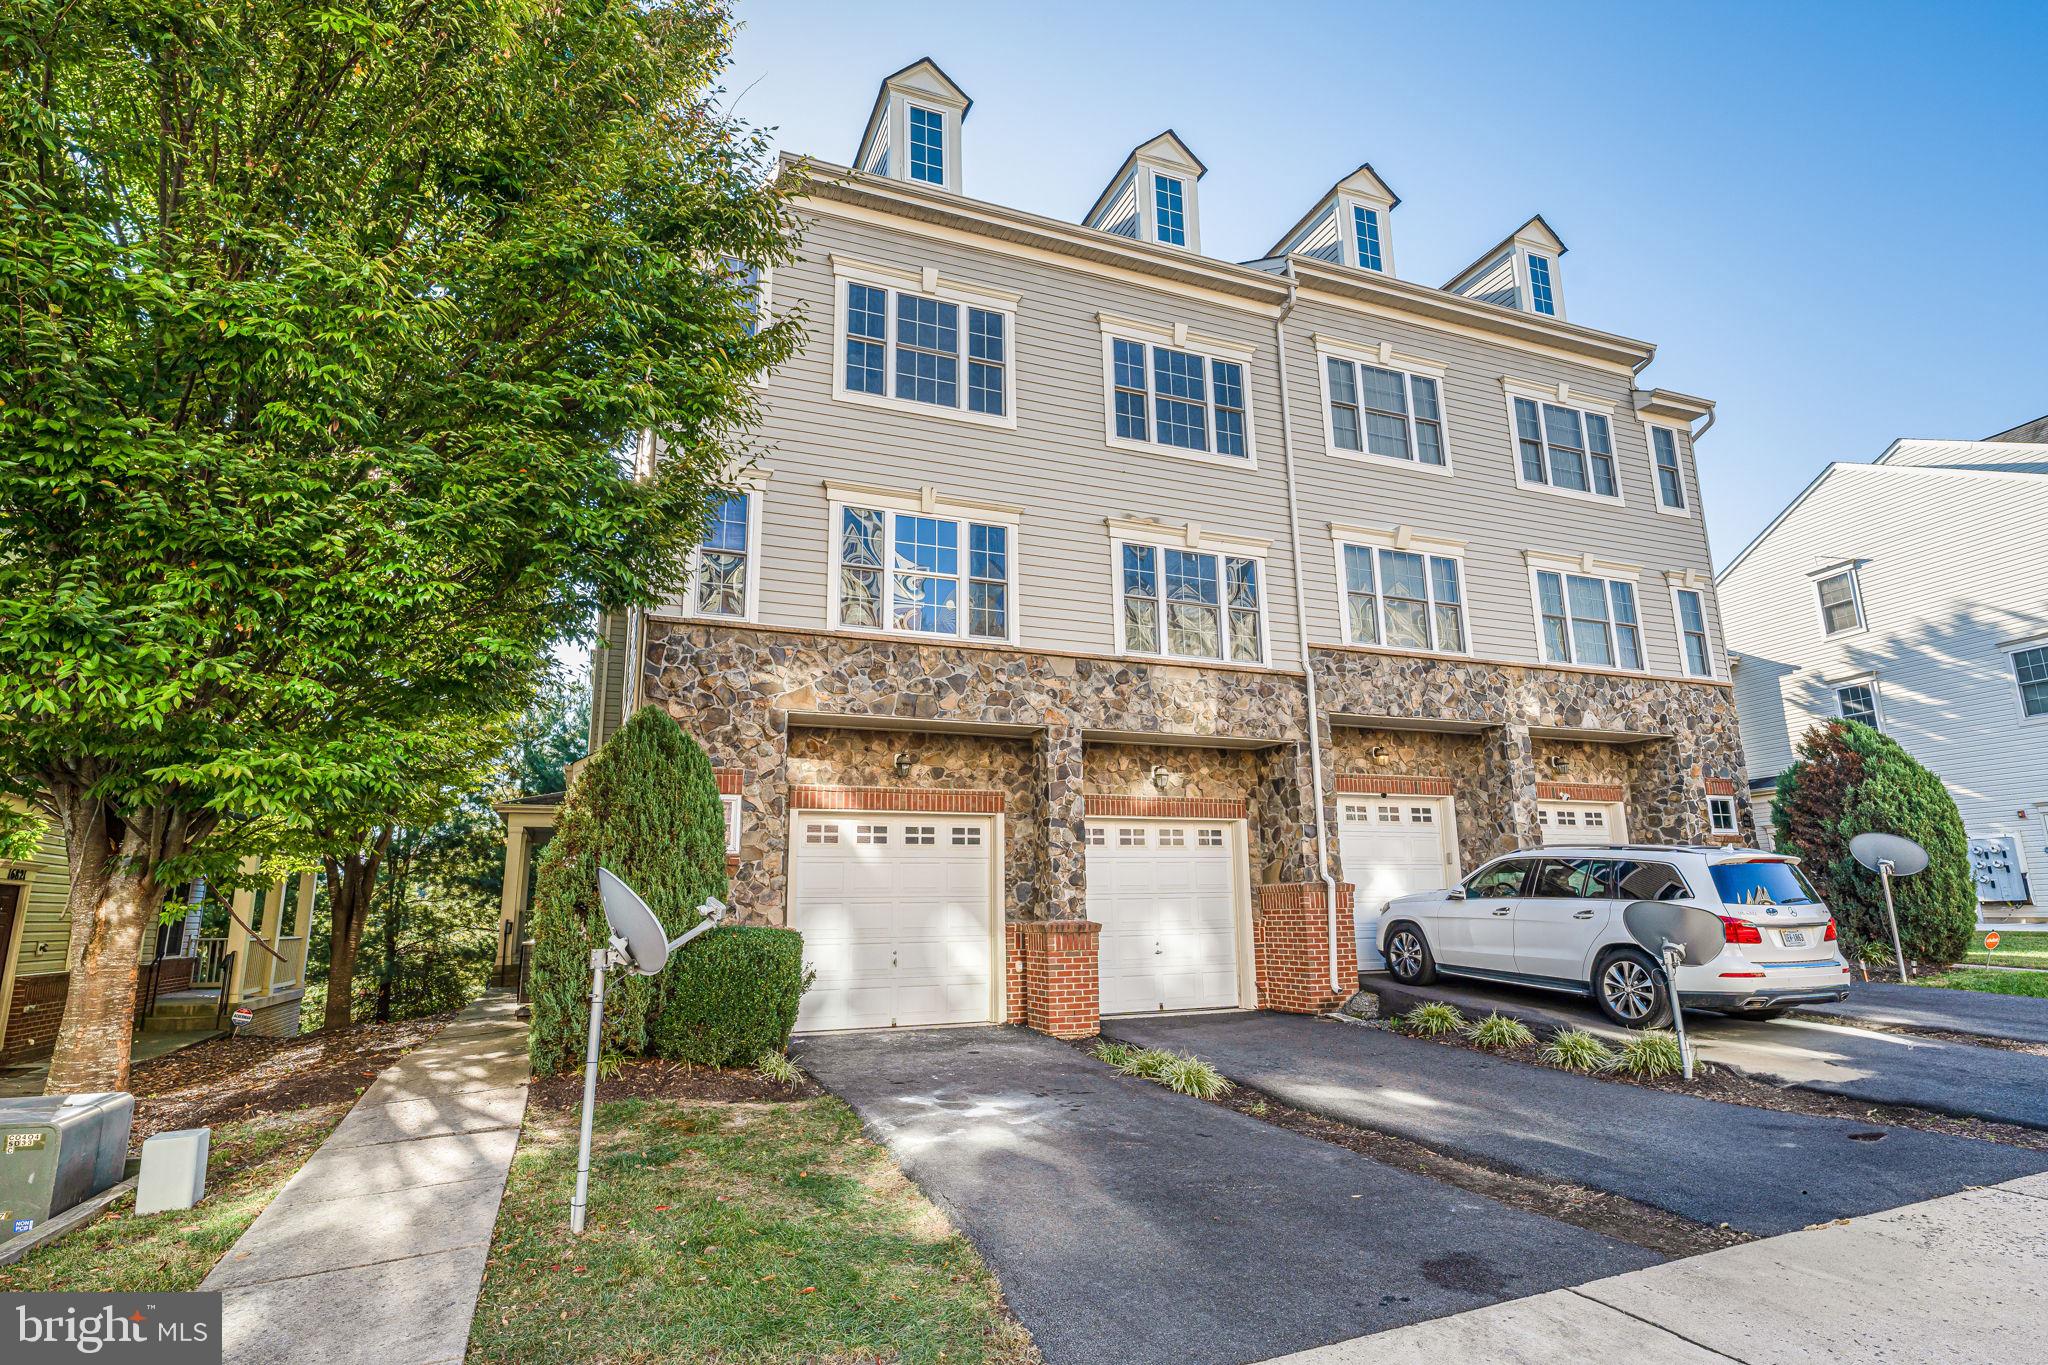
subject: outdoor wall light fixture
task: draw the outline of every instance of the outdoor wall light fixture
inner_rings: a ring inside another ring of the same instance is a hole
[[[1384,745],[1375,745],[1369,752],[1370,760],[1376,763],[1384,763],[1389,758],[1389,752]]]
[[[1546,761],[1549,767],[1555,771],[1562,772],[1569,770],[1571,766],[1571,761],[1567,755],[1556,754],[1548,757]]]
[[[908,778],[913,765],[913,757],[907,752],[899,752],[894,757],[893,764],[894,770],[899,778]]]
[[[1150,779],[1155,788],[1164,791],[1168,786],[1172,775],[1164,765],[1155,765],[1150,771]]]

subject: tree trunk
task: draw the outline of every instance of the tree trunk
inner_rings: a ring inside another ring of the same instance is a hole
[[[65,1005],[44,1093],[53,1094],[123,1090],[128,1084],[139,959],[144,934],[155,923],[162,898],[152,875],[156,862],[132,828],[112,831],[105,808],[76,789],[52,793],[64,823],[71,874],[69,977]]]
[[[363,847],[343,857],[324,859],[330,890],[330,955],[323,1031],[345,1028],[352,1024],[352,992],[360,945],[376,884],[380,864],[392,838],[392,827],[366,834]]]

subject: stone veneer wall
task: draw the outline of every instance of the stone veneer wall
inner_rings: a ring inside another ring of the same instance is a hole
[[[1498,780],[1499,768],[1487,762],[1487,735],[1416,731],[1340,728],[1333,731],[1327,754],[1332,783],[1342,778],[1367,780],[1394,777],[1448,778],[1452,783],[1460,867],[1469,871],[1504,847],[1512,847],[1518,836],[1504,817],[1512,805],[1512,791]],[[1383,758],[1372,756],[1376,748],[1385,750]]]
[[[1087,743],[1083,749],[1084,794],[1140,797],[1241,799],[1247,802],[1248,858],[1253,884],[1281,879],[1277,871],[1286,863],[1286,848],[1274,846],[1300,801],[1294,790],[1275,791],[1266,780],[1269,764],[1262,751],[1165,744]],[[1165,768],[1164,786],[1154,783],[1153,768]]]

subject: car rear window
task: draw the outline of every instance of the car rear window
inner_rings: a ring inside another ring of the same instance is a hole
[[[1715,863],[1710,870],[1719,897],[1726,905],[1796,905],[1817,903],[1819,899],[1795,864],[1781,861]]]

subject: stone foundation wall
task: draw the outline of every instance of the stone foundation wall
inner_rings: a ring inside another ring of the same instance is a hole
[[[1500,768],[1488,762],[1487,736],[1479,734],[1335,728],[1327,752],[1333,786],[1342,778],[1359,784],[1399,777],[1439,778],[1451,781],[1460,868],[1470,870],[1502,850],[1515,846],[1520,836],[1507,819],[1514,793],[1499,779]]]

